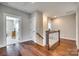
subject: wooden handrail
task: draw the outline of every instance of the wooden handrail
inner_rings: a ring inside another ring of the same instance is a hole
[[[37,35],[43,39],[43,36],[41,35],[37,32],[36,33]]]

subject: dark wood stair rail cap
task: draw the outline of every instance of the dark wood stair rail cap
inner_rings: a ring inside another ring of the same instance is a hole
[[[43,35],[42,37],[38,32],[36,34],[43,39]]]

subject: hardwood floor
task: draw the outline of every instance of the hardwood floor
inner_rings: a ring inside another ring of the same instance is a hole
[[[78,55],[76,45],[75,41],[67,40],[61,40],[60,43],[60,47],[59,45],[56,49],[52,50],[49,51],[53,52],[53,55],[64,56],[77,56]]]
[[[0,55],[3,56],[77,56],[78,53],[77,52],[76,45],[74,41],[66,40],[62,40],[61,38],[60,42],[60,46],[59,46],[56,48],[52,50],[51,48],[51,50],[47,50],[46,48],[41,46],[37,44],[32,41],[25,42],[17,44],[10,45],[2,48],[0,48]]]

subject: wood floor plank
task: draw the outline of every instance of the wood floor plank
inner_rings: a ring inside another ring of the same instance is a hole
[[[78,55],[75,41],[67,40],[61,39],[60,44],[59,46],[52,50],[53,49],[49,50],[48,50],[44,47],[37,44],[32,41],[25,42],[11,45],[1,48],[0,49],[0,56],[77,56]]]

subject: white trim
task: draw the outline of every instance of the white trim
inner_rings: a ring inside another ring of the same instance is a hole
[[[41,46],[43,46],[45,45],[35,42]]]
[[[79,49],[79,37],[77,36],[79,36],[78,32],[79,34],[79,28],[78,30],[79,26],[78,27],[79,23],[79,13],[78,15],[79,11],[78,12],[79,8],[77,5],[76,12],[76,41],[77,49]]]
[[[19,24],[22,25],[22,20],[20,16],[14,15],[13,14],[9,14],[9,13],[3,13],[3,19],[4,21],[3,21],[4,26],[3,27],[4,30],[3,30],[3,32],[4,33],[3,36],[4,36],[5,45],[2,45],[2,47],[5,46],[8,44],[6,43],[6,16],[11,16],[11,17],[19,18],[19,19],[21,23]],[[22,35],[21,34],[23,33],[21,32],[22,30],[20,29],[20,39],[19,40],[22,39]],[[21,27],[20,28],[21,28]]]
[[[72,38],[66,37],[59,37],[62,38],[70,40],[75,40],[76,42],[76,38]]]
[[[32,40],[33,39],[28,39],[30,40],[26,40],[20,41],[16,43],[13,44],[15,44],[24,42]],[[7,44],[3,45],[0,45],[0,48],[8,46]],[[12,45],[11,43],[10,45]]]
[[[26,40],[22,40],[21,42],[21,39],[18,43],[24,42],[32,40],[33,39],[30,39]]]
[[[43,41],[43,46],[47,45],[46,44],[46,38],[44,38]]]
[[[0,48],[7,46],[8,45],[0,45]]]

